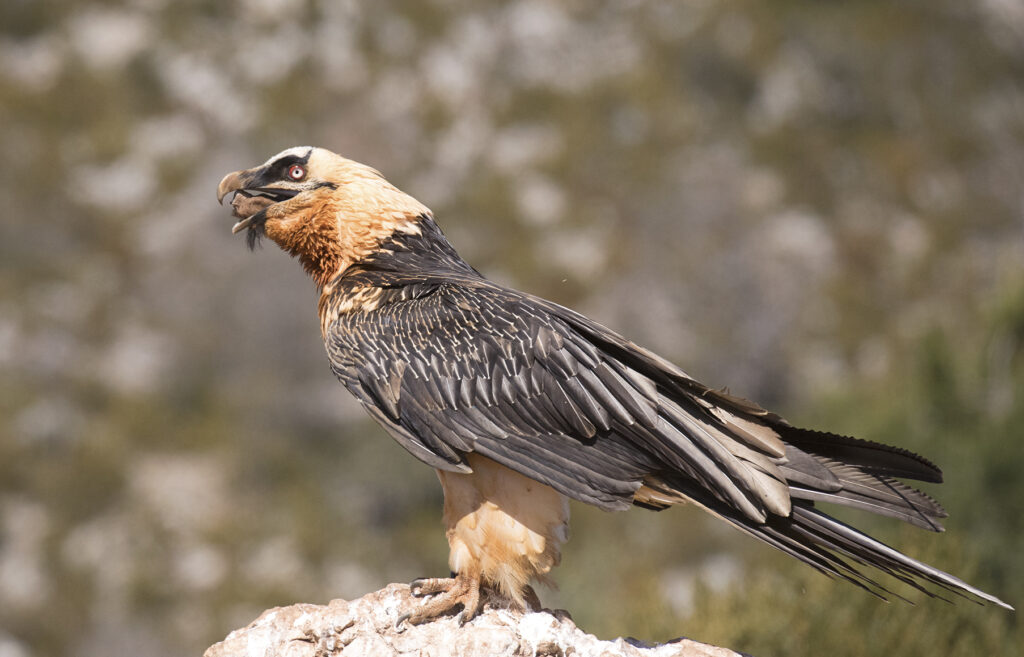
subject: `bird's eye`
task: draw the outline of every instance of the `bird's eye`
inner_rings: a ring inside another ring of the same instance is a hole
[[[289,178],[295,181],[301,180],[306,176],[306,171],[304,167],[298,164],[292,164],[288,169],[287,174]]]

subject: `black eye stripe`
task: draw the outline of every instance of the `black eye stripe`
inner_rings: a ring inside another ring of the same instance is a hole
[[[281,158],[271,163],[268,168],[270,170],[280,172],[284,175],[287,175],[288,170],[292,165],[297,164],[302,165],[304,170],[313,151],[311,151],[302,156],[294,155],[289,155]]]
[[[285,173],[290,169],[290,167],[296,164],[303,164],[296,158],[281,158],[283,159],[274,163],[271,168],[273,170]]]

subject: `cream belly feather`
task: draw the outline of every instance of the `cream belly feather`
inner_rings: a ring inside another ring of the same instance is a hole
[[[444,518],[450,549],[449,563],[451,570],[458,574],[477,576],[523,607],[525,589],[532,579],[545,581],[545,575],[560,562],[560,546],[568,540],[569,507],[567,498],[550,487],[533,480],[478,454],[468,454],[467,459],[474,472],[465,474],[437,471],[444,493]]]

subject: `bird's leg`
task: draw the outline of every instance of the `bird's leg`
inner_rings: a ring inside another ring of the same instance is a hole
[[[451,578],[435,578],[414,580],[409,587],[416,597],[437,595],[423,604],[414,611],[404,614],[396,621],[396,628],[406,621],[410,624],[414,625],[429,621],[450,611],[457,605],[462,605],[463,609],[459,616],[460,625],[466,623],[477,614],[481,605],[480,577],[460,573]]]

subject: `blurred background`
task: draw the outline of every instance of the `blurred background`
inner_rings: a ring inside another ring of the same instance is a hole
[[[775,408],[794,423],[892,443],[926,454],[946,468],[946,485],[929,488],[952,512],[945,535],[937,536],[884,520],[844,514],[878,536],[1019,606],[1024,602],[1024,6],[1016,0],[879,2],[603,1],[481,3],[459,0],[363,2],[286,0],[86,2],[67,0],[5,0],[0,6],[0,642],[0,657],[196,654],[271,606],[359,597],[390,582],[448,572],[437,478],[375,427],[332,378],[319,336],[315,291],[298,266],[272,246],[249,254],[213,194],[221,176],[295,145],[320,145],[370,164],[432,208],[460,253],[488,276],[580,310],[676,362],[697,378]],[[917,605],[885,604],[844,583],[831,581],[691,509],[607,515],[578,505],[555,591],[540,591],[547,606],[567,607],[582,628],[605,639],[625,634],[656,641],[682,635],[759,655],[1024,655],[1020,616],[960,601],[954,606],[910,592]]]

